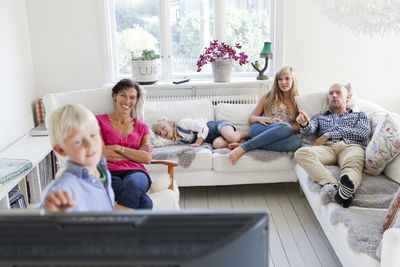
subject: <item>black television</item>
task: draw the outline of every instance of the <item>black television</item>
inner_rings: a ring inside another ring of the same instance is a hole
[[[170,212],[142,211],[128,212],[47,214],[43,212],[25,211],[18,212],[4,211],[0,212],[0,260],[1,266],[56,266],[62,267],[77,266],[119,266],[152,267],[210,267],[217,266],[242,267],[246,266],[257,267],[268,266],[268,212],[259,210],[242,210],[238,211],[184,211]]]

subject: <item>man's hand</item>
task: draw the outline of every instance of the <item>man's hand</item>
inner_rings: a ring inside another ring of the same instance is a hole
[[[69,193],[70,192],[64,191],[59,190],[53,193],[50,193],[46,199],[45,203],[45,207],[46,211],[51,212],[62,212],[76,205],[76,201],[72,199]]]
[[[322,135],[322,136],[315,140],[314,144],[312,145],[316,146],[325,144],[329,139],[326,136]]]
[[[307,115],[306,113],[301,110],[299,110],[299,114],[296,119],[296,122],[302,126],[304,127],[309,123],[310,119]]]

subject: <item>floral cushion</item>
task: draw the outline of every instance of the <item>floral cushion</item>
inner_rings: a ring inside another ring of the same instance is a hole
[[[387,164],[397,156],[400,152],[400,122],[395,119],[390,113],[386,113],[386,118],[381,124],[377,126],[372,138],[368,145],[366,149],[365,172],[372,175],[379,175],[384,169]]]
[[[160,136],[155,134],[153,130],[151,128],[150,131],[150,141],[154,148],[167,146],[170,145],[174,145],[178,143],[178,142],[163,138]]]
[[[150,141],[152,145],[154,148],[159,147],[165,146],[165,144],[161,141],[159,139],[157,135],[151,130],[149,131],[150,137]]]
[[[400,212],[398,212],[400,207],[400,188],[395,195],[390,205],[387,213],[385,219],[384,225],[382,231],[382,233],[386,230],[392,227],[400,227],[399,223],[400,217]]]

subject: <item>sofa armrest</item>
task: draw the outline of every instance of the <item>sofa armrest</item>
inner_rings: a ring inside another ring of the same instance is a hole
[[[384,233],[382,241],[381,262],[381,267],[396,267],[400,266],[400,228],[391,228],[387,230]]]
[[[175,161],[165,160],[153,160],[152,159],[151,164],[160,164],[167,165],[168,167],[168,174],[170,175],[171,179],[171,183],[169,187],[169,189],[173,190],[174,189],[173,186],[174,182],[173,169],[174,167],[179,166],[179,163]]]

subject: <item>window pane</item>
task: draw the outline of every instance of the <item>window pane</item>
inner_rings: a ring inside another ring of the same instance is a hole
[[[197,71],[196,62],[200,54],[204,52],[204,47],[208,46],[210,41],[213,39],[214,25],[214,14],[213,10],[214,6],[214,0],[170,0],[171,31],[172,37],[172,65],[174,74],[193,74]],[[211,69],[206,67],[202,70],[202,74],[207,73],[211,73]]]
[[[270,11],[269,0],[227,0],[226,5],[226,31],[227,43],[233,45],[239,42],[242,46],[241,52],[245,52],[250,62],[260,61],[262,66],[264,66],[264,60],[260,59],[259,55],[265,41],[270,41]],[[250,63],[241,66],[235,62],[234,69],[235,72],[248,72],[254,70]]]
[[[118,66],[119,75],[131,75],[131,51],[136,56],[140,55],[142,50],[147,49],[151,49],[159,53],[160,49],[159,42],[160,44],[159,22],[158,13],[159,7],[158,0],[115,0],[116,39]]]

